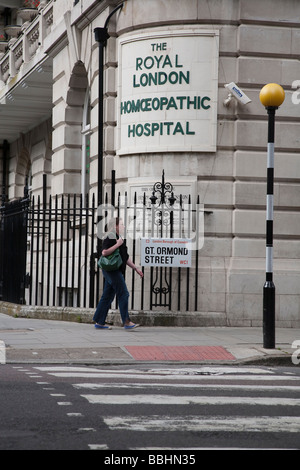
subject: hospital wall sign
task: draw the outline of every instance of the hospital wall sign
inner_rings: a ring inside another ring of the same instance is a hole
[[[119,155],[137,153],[171,151],[201,151],[212,152],[216,150],[217,101],[218,79],[218,32],[200,29],[185,29],[125,36],[119,40],[118,111],[118,138],[117,151]]]

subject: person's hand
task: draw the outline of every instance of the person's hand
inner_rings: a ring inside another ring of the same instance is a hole
[[[117,241],[116,245],[118,246],[116,247],[120,247],[124,242],[124,240],[120,237]]]
[[[135,269],[137,273],[138,273],[141,278],[143,277],[143,273],[140,269],[136,267]]]

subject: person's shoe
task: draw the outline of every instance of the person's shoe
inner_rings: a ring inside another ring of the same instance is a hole
[[[124,325],[124,329],[128,329],[131,330],[140,326],[139,324],[133,324],[131,325]]]
[[[94,326],[96,329],[111,329],[111,326],[105,325],[101,325],[96,323]]]

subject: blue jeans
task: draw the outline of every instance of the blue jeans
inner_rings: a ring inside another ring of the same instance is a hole
[[[105,281],[104,285],[104,289],[100,300],[97,306],[93,319],[93,321],[101,325],[104,325],[110,306],[114,299],[115,295],[117,296],[120,313],[122,319],[123,325],[129,321],[128,304],[129,293],[122,272],[119,270],[110,272],[102,271]]]

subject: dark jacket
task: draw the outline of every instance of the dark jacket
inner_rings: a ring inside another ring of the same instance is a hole
[[[127,247],[124,239],[123,244],[119,247],[119,251],[123,262],[119,270],[121,270],[124,275],[125,273],[127,261],[129,257]],[[115,233],[116,238],[111,238],[111,233],[110,236],[106,237],[103,241],[102,248],[102,250],[106,250],[110,248],[116,244],[118,238],[120,237],[116,234]]]

